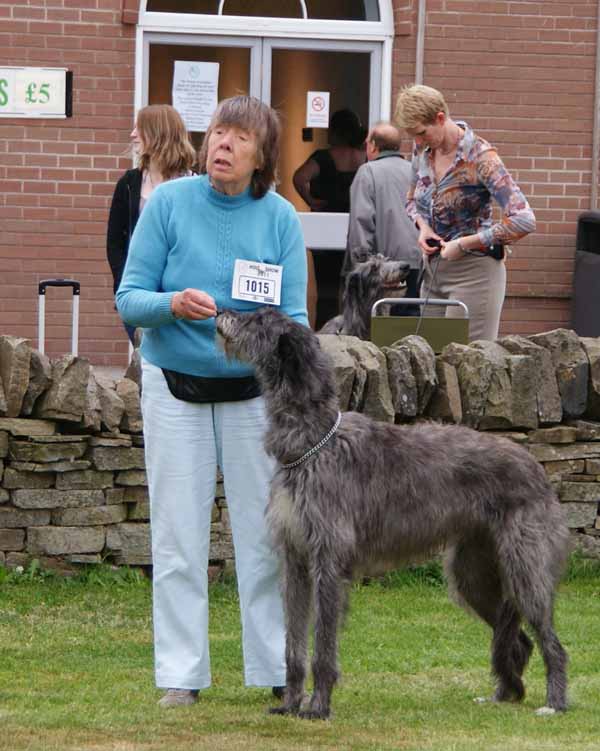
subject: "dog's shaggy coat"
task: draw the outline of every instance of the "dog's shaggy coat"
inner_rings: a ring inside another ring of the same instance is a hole
[[[410,266],[407,262],[391,260],[380,254],[376,254],[357,264],[347,275],[344,290],[342,305],[342,314],[335,317],[326,323],[318,333],[323,334],[340,334],[356,336],[365,340],[370,339],[371,310],[373,305],[378,299],[402,296],[406,290],[405,280],[410,271]]]
[[[287,685],[284,704],[272,711],[310,718],[328,718],[333,687],[337,679],[337,631],[349,581],[354,573],[402,563],[445,546],[448,552],[446,572],[458,602],[481,617],[492,629],[492,667],[497,684],[494,700],[521,700],[525,694],[522,678],[533,644],[521,628],[522,619],[531,626],[545,662],[547,681],[546,707],[539,711],[549,712],[566,709],[566,654],[553,629],[554,592],[566,558],[568,532],[559,502],[540,465],[525,449],[507,440],[463,427],[430,423],[406,427],[377,422],[359,413],[344,413],[339,428],[325,445],[297,466],[285,468],[318,444],[336,423],[338,408],[333,370],[318,341],[318,336],[270,307],[247,313],[224,312],[217,317],[217,329],[227,355],[252,364],[262,385],[270,422],[265,448],[280,463],[274,476],[267,515],[274,538],[282,554],[284,602],[287,622]],[[301,709],[306,674],[307,644],[311,604],[314,612],[313,694],[307,709]]]

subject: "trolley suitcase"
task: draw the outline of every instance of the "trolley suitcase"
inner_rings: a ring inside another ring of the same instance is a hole
[[[379,347],[391,345],[399,339],[410,334],[418,334],[427,340],[437,355],[448,344],[452,342],[468,344],[468,307],[461,301],[438,299],[414,298],[383,298],[376,301],[372,307],[371,314],[371,341]],[[413,305],[460,306],[465,314],[464,318],[447,318],[407,316],[377,316],[377,309],[385,303],[395,305]]]
[[[38,309],[38,348],[41,353],[45,353],[45,301],[46,289],[49,287],[71,287],[73,295],[72,302],[72,337],[71,348],[72,354],[76,356],[78,352],[79,308],[80,290],[80,282],[70,279],[47,279],[39,282],[38,287],[39,298]]]

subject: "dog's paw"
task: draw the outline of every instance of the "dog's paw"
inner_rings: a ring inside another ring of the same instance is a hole
[[[306,709],[299,712],[298,717],[302,719],[309,720],[329,720],[329,713],[310,709]]]
[[[479,704],[497,704],[511,702],[519,702],[521,699],[517,697],[498,692],[497,692],[491,696],[482,696],[473,698],[473,702]]]
[[[543,706],[535,710],[534,714],[537,716],[551,716],[556,714],[557,710],[551,707],[547,706]]]
[[[275,715],[285,716],[286,715],[299,715],[299,709],[292,707],[287,707],[284,705],[282,706],[270,707],[268,710],[268,714]]]

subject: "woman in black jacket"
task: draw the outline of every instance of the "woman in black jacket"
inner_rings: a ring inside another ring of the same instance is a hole
[[[126,171],[116,184],[109,215],[107,234],[107,256],[113,277],[113,292],[117,292],[126,262],[130,240],[143,207],[156,186],[165,181],[190,174],[192,166],[196,160],[196,154],[179,113],[171,105],[151,105],[141,109],[137,115],[135,126],[131,134],[132,144],[139,166]],[[124,323],[129,339],[133,343],[135,329]]]

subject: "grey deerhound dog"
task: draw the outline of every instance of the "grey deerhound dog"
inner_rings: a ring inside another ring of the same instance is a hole
[[[347,588],[353,574],[403,564],[446,546],[448,577],[459,604],[476,613],[492,628],[492,667],[496,680],[495,701],[518,701],[524,697],[523,673],[534,645],[521,627],[522,620],[531,626],[545,662],[547,686],[546,706],[537,711],[544,714],[566,709],[567,656],[553,628],[554,593],[567,555],[568,532],[559,502],[540,465],[525,449],[505,439],[460,426],[425,423],[412,426],[396,426],[376,421],[356,412],[339,413],[333,369],[314,333],[271,307],[247,313],[223,312],[217,316],[217,330],[226,355],[253,365],[264,392],[269,419],[265,450],[278,461],[266,514],[283,562],[283,590],[287,629],[286,648],[287,682],[284,704],[270,711],[315,719],[329,717],[332,690],[338,678],[337,657],[338,624],[345,607]],[[303,708],[309,622],[314,607],[313,693],[307,708]]]
[[[378,253],[357,264],[346,276],[342,306],[342,314],[335,317],[326,323],[318,333],[323,334],[340,334],[356,336],[365,340],[370,338],[371,309],[376,300],[386,297],[396,297],[404,295],[406,288],[405,280],[410,270],[410,266],[407,262],[391,260]]]

